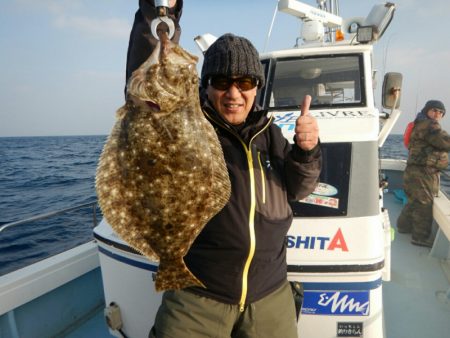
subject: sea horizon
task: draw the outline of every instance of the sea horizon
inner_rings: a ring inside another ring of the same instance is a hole
[[[0,138],[28,138],[37,137],[35,138],[42,137],[42,138],[49,137],[92,137],[90,136],[97,137],[101,137],[110,135],[108,134],[70,134],[68,135],[26,135],[4,136],[0,136]]]

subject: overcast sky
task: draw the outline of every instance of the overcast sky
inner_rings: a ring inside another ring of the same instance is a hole
[[[0,136],[99,135],[108,135],[115,119],[115,112],[124,102],[123,92],[126,57],[129,34],[139,0],[0,0]],[[379,72],[378,83],[382,84],[381,74],[388,71],[403,73],[403,89],[401,101],[402,116],[394,129],[395,133],[402,133],[407,122],[411,120],[429,98],[442,100],[446,106],[450,107],[449,91],[450,87],[450,41],[447,35],[450,16],[450,2],[445,0],[398,0],[394,19],[379,43],[375,47],[375,63]],[[183,32],[180,44],[189,51],[200,56],[200,52],[193,41],[194,36],[208,32],[217,36],[229,32],[249,38],[261,53],[264,49],[267,35],[277,2],[276,0],[236,0],[220,1],[186,0],[181,23]],[[299,34],[300,20],[283,13],[277,13],[274,26],[267,50],[291,48]],[[340,15],[345,18],[357,16],[366,17],[373,5],[383,2],[371,0],[340,0]],[[450,115],[443,120],[443,127],[450,132]],[[316,7],[316,0],[304,0],[308,4]]]

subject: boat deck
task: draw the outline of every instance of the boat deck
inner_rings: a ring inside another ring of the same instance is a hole
[[[383,283],[383,294],[385,325],[387,338],[421,337],[434,338],[448,337],[450,330],[450,300],[447,295],[450,285],[445,271],[449,265],[449,261],[431,257],[429,248],[415,246],[410,243],[411,235],[407,234],[400,234],[396,232],[391,248],[391,281]],[[394,197],[393,193],[389,192],[385,196],[385,204],[389,211],[391,226],[395,228],[396,220],[402,208],[402,203]]]
[[[88,337],[103,338],[110,338],[115,336],[110,334],[106,324],[105,319],[103,313],[103,309],[100,309],[95,315],[73,331],[65,336],[64,338],[84,338]]]

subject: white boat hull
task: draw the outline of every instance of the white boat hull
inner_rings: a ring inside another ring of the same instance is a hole
[[[358,249],[366,252],[358,257],[351,255],[356,259],[341,263],[344,270],[351,266],[354,272],[339,272],[335,265],[329,265],[328,256],[339,256],[339,247],[334,254],[332,250],[319,250],[314,257],[322,265],[309,266],[313,269],[319,269],[323,272],[289,272],[288,279],[293,282],[301,282],[304,289],[304,303],[299,317],[298,328],[299,336],[306,338],[335,338],[337,333],[349,330],[353,332],[364,331],[364,337],[378,338],[383,337],[382,288],[383,249],[375,246]],[[114,303],[120,307],[123,324],[122,330],[130,337],[147,337],[161,301],[162,294],[155,291],[154,278],[157,268],[157,263],[149,261],[141,255],[127,251],[125,243],[118,239],[104,219],[95,230],[96,237],[98,241],[100,261],[103,279],[106,305]],[[305,250],[288,249],[288,268],[294,271],[305,258]],[[358,237],[355,241],[348,237],[345,244],[354,250],[358,248]],[[383,235],[364,231],[364,226],[358,226],[367,234],[374,237]],[[294,225],[289,233],[295,236],[295,227]],[[303,234],[309,230],[306,226],[301,228]],[[318,229],[316,225],[310,225],[310,229]],[[368,229],[375,228],[368,222]],[[120,337],[115,331],[110,332]],[[308,256],[309,262],[314,261]]]
[[[123,331],[130,337],[148,337],[148,334],[153,324],[155,316],[161,300],[162,294],[155,291],[154,280],[154,276],[157,269],[157,263],[151,262],[141,255],[127,252],[111,244],[107,239],[113,236],[111,229],[103,220],[95,230],[99,248],[99,255],[104,287],[105,297],[105,303],[108,307],[112,302],[119,306],[123,323]],[[118,332],[111,330],[111,334],[121,337]],[[109,236],[106,232],[110,232]]]

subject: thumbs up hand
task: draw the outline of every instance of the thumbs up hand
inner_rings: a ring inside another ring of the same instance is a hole
[[[312,150],[318,143],[319,134],[319,130],[317,122],[315,118],[309,114],[309,109],[311,101],[311,95],[306,95],[302,103],[301,108],[301,114],[296,121],[295,132],[297,145],[303,150],[306,151]]]

